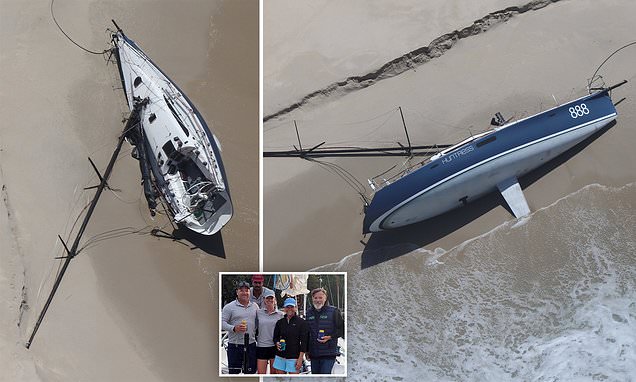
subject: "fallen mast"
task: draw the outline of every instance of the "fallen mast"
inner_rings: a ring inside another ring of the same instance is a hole
[[[98,174],[101,183],[97,186],[97,190],[91,202],[85,217],[70,250],[60,236],[58,235],[66,251],[66,256],[60,257],[61,259],[65,259],[64,263],[56,278],[55,282],[46,302],[40,314],[30,337],[24,346],[29,349],[49,307],[65,273],[71,261],[78,253],[78,249],[80,241],[102,193],[104,189],[108,187],[108,180],[124,141],[129,132],[139,121],[140,111],[149,103],[148,98],[137,102],[129,117],[122,133],[118,139],[117,145],[112,155],[109,163],[103,175]]]

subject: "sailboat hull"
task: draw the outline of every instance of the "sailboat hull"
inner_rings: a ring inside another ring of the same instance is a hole
[[[167,208],[174,222],[200,234],[209,235],[215,234],[229,221],[233,214],[233,208],[218,141],[196,108],[180,89],[155,65],[137,45],[119,30],[113,37],[114,52],[117,56],[120,74],[128,106],[132,110],[137,102],[147,99],[147,104],[141,112],[139,121],[141,129],[134,143],[138,150],[145,150],[145,157],[151,169],[153,186],[159,197],[164,200]],[[152,211],[151,201],[149,205]]]
[[[466,204],[497,189],[497,185],[509,179],[516,179],[561,154],[605,126],[616,118],[616,110],[606,90],[578,99],[508,125],[447,151],[424,166],[379,190],[366,210],[363,228],[365,233],[387,230],[429,219]]]

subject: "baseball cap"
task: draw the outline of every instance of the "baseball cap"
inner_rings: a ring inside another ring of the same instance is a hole
[[[297,304],[296,305],[296,300],[294,298],[290,297],[290,298],[285,299],[283,305],[284,307],[293,306],[295,307]]]
[[[244,287],[249,288],[250,288],[250,284],[246,281],[241,281],[237,284],[236,289],[239,289]]]
[[[270,297],[275,297],[275,293],[271,290],[269,289],[265,289],[263,293],[263,297],[266,298],[272,296]]]
[[[252,282],[263,282],[264,280],[264,276],[260,274],[256,274],[252,276]]]

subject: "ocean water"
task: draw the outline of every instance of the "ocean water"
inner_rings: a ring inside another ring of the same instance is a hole
[[[636,182],[619,188],[590,185],[519,221],[512,220],[449,251],[421,249],[369,268],[360,270],[360,254],[353,255],[332,266],[333,270],[348,272],[348,374],[350,380],[493,381],[511,380],[530,381],[636,381]]]

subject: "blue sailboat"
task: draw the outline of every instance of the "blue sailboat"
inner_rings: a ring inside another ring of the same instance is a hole
[[[471,137],[432,156],[419,167],[403,175],[395,181],[382,184],[376,190],[372,200],[366,207],[363,228],[364,233],[376,232],[400,227],[429,219],[451,210],[465,205],[490,192],[499,191],[517,218],[528,215],[530,210],[519,184],[518,178],[558,156],[615,120],[617,112],[611,98],[611,90],[628,82],[624,81],[611,87],[600,89],[590,94],[532,116],[508,124],[500,117],[493,123],[498,126],[491,130]]]

